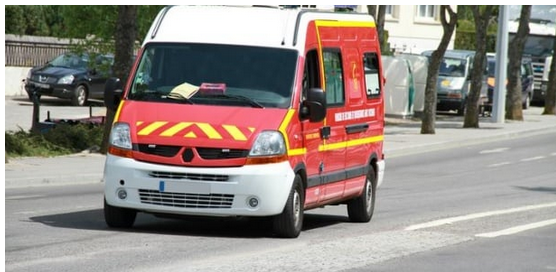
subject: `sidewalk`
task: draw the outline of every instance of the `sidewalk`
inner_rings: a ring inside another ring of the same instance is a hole
[[[384,141],[384,151],[386,159],[394,157],[487,142],[497,141],[504,139],[547,133],[554,133],[556,141],[556,116],[542,116],[542,108],[534,107],[524,111],[524,122],[508,121],[500,124],[491,122],[489,118],[481,118],[478,129],[462,129],[463,122],[462,117],[448,116],[439,116],[435,127],[436,135],[424,135],[420,134],[421,121],[417,120],[411,120],[387,118]],[[96,183],[102,182],[103,171],[105,156],[100,154],[81,153],[67,156],[48,158],[24,158],[10,159],[9,163],[5,164],[5,188],[12,188],[33,186]]]
[[[387,125],[385,129],[384,151],[386,158],[398,156],[463,146],[496,141],[512,138],[547,133],[554,133],[556,142],[556,116],[548,115],[542,115],[543,108],[539,107],[532,107],[524,111],[524,121],[517,121],[507,120],[503,123],[493,123],[490,117],[481,117],[479,123],[480,128],[476,129],[472,128],[463,128],[463,117],[449,116],[441,116],[437,117],[435,128],[436,134],[430,135],[426,135],[420,134],[421,126],[421,121],[407,120],[387,118]]]

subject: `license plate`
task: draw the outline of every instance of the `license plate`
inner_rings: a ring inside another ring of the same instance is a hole
[[[199,183],[191,183],[175,182],[159,180],[158,188],[160,192],[181,192],[197,194],[211,194],[211,188],[209,184]]]
[[[50,87],[50,85],[48,84],[38,83],[34,83],[35,86],[41,88],[45,89],[49,89]]]

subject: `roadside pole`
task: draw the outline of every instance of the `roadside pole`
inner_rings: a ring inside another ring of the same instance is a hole
[[[500,6],[496,48],[495,84],[493,97],[492,120],[496,123],[504,123],[505,119],[505,114],[506,78],[508,51],[508,25],[509,11],[508,6],[504,5]]]

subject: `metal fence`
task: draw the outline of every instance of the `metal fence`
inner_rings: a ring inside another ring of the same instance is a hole
[[[69,39],[60,39],[48,37],[23,36],[19,36],[8,34],[6,34],[5,41],[5,66],[20,67],[32,67],[38,65],[43,64],[57,56],[70,50],[71,44]]]

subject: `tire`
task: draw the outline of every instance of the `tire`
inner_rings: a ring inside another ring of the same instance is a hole
[[[366,179],[364,190],[360,196],[348,202],[347,206],[348,214],[350,221],[355,222],[369,222],[371,219],[374,211],[376,191],[376,176],[373,167],[370,167]]]
[[[298,237],[302,229],[304,212],[303,213],[304,203],[304,189],[302,185],[300,176],[296,175],[288,198],[285,206],[281,214],[277,215],[273,218],[273,228],[276,235],[283,238],[294,238]]]
[[[134,210],[123,208],[115,207],[108,204],[104,198],[104,215],[106,224],[110,227],[115,228],[129,228],[133,226],[137,214],[138,213]]]
[[[75,106],[84,106],[86,103],[88,98],[88,94],[87,89],[84,85],[78,85],[74,91],[74,94],[71,100],[72,105]]]

